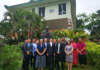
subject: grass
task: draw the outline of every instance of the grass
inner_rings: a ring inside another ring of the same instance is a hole
[[[75,66],[77,67],[72,67],[72,70],[85,70],[84,68],[84,66],[83,64],[81,69],[79,69],[79,65]],[[86,70],[94,70],[98,70],[98,69],[90,65],[85,66],[88,68]],[[67,65],[67,61],[65,65],[66,65],[66,69],[65,67],[64,70],[68,70]],[[20,66],[19,64],[20,68],[22,65],[22,61],[20,61]],[[33,70],[33,67],[30,67],[29,70]],[[44,68],[43,70],[49,70],[45,68]],[[56,68],[53,69],[56,70]],[[61,68],[59,69],[61,70]],[[36,68],[36,70],[37,70],[37,69]]]

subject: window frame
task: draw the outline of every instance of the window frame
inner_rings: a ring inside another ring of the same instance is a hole
[[[39,7],[39,12],[38,12],[40,16],[45,17],[45,7]],[[41,14],[41,12],[42,12],[42,13]]]
[[[61,15],[65,15],[66,13],[66,3],[61,3],[63,4],[59,4],[58,7],[58,14]],[[61,7],[62,7],[62,8],[61,9]]]

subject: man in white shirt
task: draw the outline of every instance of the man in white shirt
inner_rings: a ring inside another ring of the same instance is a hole
[[[61,64],[62,70],[64,70],[63,61],[64,63],[63,58],[63,53],[64,47],[62,43],[61,44],[61,40],[62,39],[58,38],[58,42],[56,46],[56,51],[57,55],[56,53],[57,59],[57,70],[59,70],[59,62],[61,59]]]
[[[51,41],[53,41],[51,37],[50,40],[48,41],[50,41],[47,45],[47,54],[49,63],[49,70],[51,70],[51,66],[52,66],[52,70],[54,70],[54,62],[55,50],[55,44]],[[51,62],[53,64],[50,65]]]
[[[54,63],[55,61],[54,65],[56,69],[57,63],[57,56],[55,55],[55,60]],[[56,39],[53,39],[53,43],[55,44],[55,49],[57,44],[56,43]],[[56,54],[58,53],[54,53]]]

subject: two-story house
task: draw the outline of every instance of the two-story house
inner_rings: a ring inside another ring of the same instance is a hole
[[[49,28],[50,30],[63,29],[75,29],[76,27],[76,0],[30,0],[29,2],[21,4],[10,6],[6,6],[5,4],[5,8],[8,10],[14,10],[21,9],[34,11],[35,9],[35,12],[43,17],[44,17],[45,21],[46,21],[46,25],[50,27]]]

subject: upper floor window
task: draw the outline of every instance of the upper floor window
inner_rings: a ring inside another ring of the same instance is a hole
[[[62,3],[64,4],[59,4],[59,15],[67,14],[66,13],[66,3]]]
[[[45,17],[45,7],[41,7],[40,9],[39,7],[39,15],[43,17]]]
[[[32,12],[36,11],[34,10],[36,9],[32,9]]]

